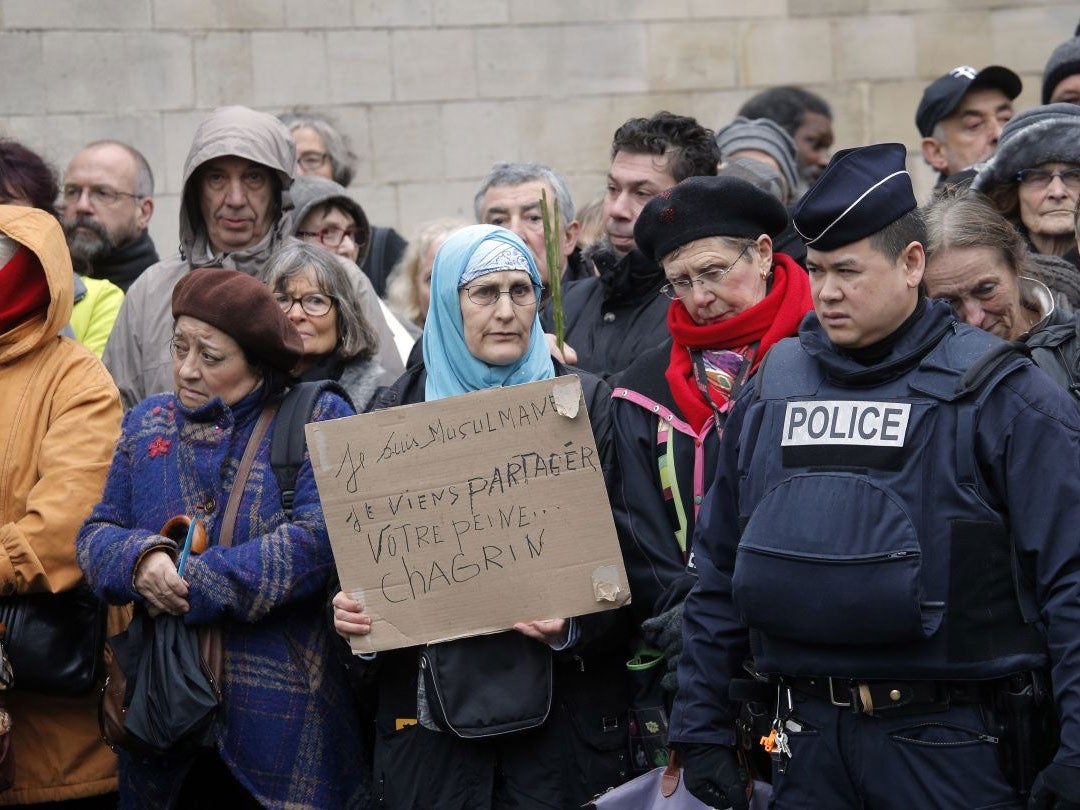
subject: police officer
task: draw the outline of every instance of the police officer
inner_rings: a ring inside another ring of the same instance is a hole
[[[745,777],[735,759],[735,713],[728,688],[750,658],[776,699],[765,747],[772,749],[775,808],[1021,808],[1030,789],[1032,808],[1072,808],[1080,799],[1080,419],[1069,398],[1023,356],[992,336],[958,323],[949,305],[922,296],[925,231],[898,143],[841,151],[793,213],[794,224],[806,245],[814,308],[795,337],[776,344],[727,421],[717,473],[695,531],[698,579],[685,604],[684,645],[670,737],[681,754],[688,789],[710,806],[746,808]],[[1040,732],[1038,707],[1046,673],[1051,673],[1061,736],[1055,755],[1037,753],[1059,742],[1052,725]]]

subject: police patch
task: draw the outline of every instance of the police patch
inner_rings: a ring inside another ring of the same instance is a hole
[[[828,400],[788,401],[784,415],[781,445],[784,466],[852,466],[885,469],[896,468],[903,452],[911,409],[910,403],[897,402]]]

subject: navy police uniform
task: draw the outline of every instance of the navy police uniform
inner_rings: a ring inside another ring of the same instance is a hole
[[[684,646],[670,736],[678,744],[734,745],[737,707],[728,695],[748,658],[778,698],[774,722],[786,750],[774,757],[774,808],[1024,807],[1024,799],[1005,773],[1003,716],[997,697],[1010,677],[1017,683],[1049,671],[1060,724],[1060,742],[1051,770],[1068,781],[1080,772],[1080,412],[1066,394],[1027,359],[993,336],[958,323],[949,305],[920,300],[885,352],[871,362],[834,347],[813,313],[804,320],[798,336],[777,344],[727,422],[717,472],[695,529],[698,579],[684,605]],[[818,245],[826,251],[859,240],[909,211],[910,180],[899,170],[870,146],[857,152],[850,172],[833,172],[851,199],[818,200],[832,215],[794,219],[804,236],[834,231]],[[852,238],[842,219],[862,204],[871,229]],[[889,183],[903,183],[900,203]]]

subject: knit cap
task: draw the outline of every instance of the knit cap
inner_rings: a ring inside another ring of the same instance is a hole
[[[794,193],[799,183],[799,178],[796,160],[796,144],[790,135],[775,122],[766,118],[750,119],[737,115],[731,122],[717,132],[716,141],[720,151],[721,161],[725,161],[734,153],[746,150],[755,150],[765,153],[775,160],[787,184],[789,195]]]
[[[1074,30],[1074,37],[1059,45],[1052,53],[1044,69],[1042,89],[1042,104],[1048,104],[1054,90],[1061,81],[1069,76],[1080,73],[1080,25]]]
[[[1017,114],[1003,127],[995,154],[987,163],[983,164],[972,183],[972,188],[983,192],[996,186],[1014,182],[1017,172],[1049,162],[1064,162],[1080,164],[1080,106],[1066,103],[1058,103],[1035,107]]]

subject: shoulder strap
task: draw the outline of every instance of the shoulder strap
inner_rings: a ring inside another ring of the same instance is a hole
[[[306,445],[305,425],[310,421],[315,402],[323,392],[329,391],[351,402],[346,392],[333,380],[298,383],[289,390],[281,402],[279,413],[280,417],[271,440],[270,462],[281,493],[281,504],[287,519],[291,519],[296,480],[303,462]]]
[[[1008,341],[993,347],[968,368],[958,384],[956,399],[960,401],[956,423],[957,481],[963,485],[978,487],[980,479],[975,452],[977,426],[976,421],[983,403],[1001,379],[1011,373],[1030,357],[1030,350],[1023,344],[1017,341]]]
[[[813,361],[803,348],[800,339],[796,336],[783,339],[772,346],[760,364],[756,374],[751,380],[760,399],[784,399],[796,396],[811,396],[819,390],[823,379],[823,372],[817,363]]]
[[[241,498],[259,445],[270,426],[278,409],[279,404],[276,400],[266,404],[247,442],[236,476],[233,481],[219,534],[218,544],[223,547],[231,547],[233,532]]]
[[[961,379],[958,388],[958,393],[962,396],[981,389],[986,383],[1005,372],[1011,363],[1022,358],[1030,358],[1032,352],[1026,345],[1019,341],[1008,341],[995,346],[980,357],[974,364],[970,366]]]
[[[371,248],[367,260],[367,264],[371,275],[375,276],[383,272],[382,269],[385,258],[385,250],[388,237],[388,228],[384,227],[372,227],[372,233]]]

